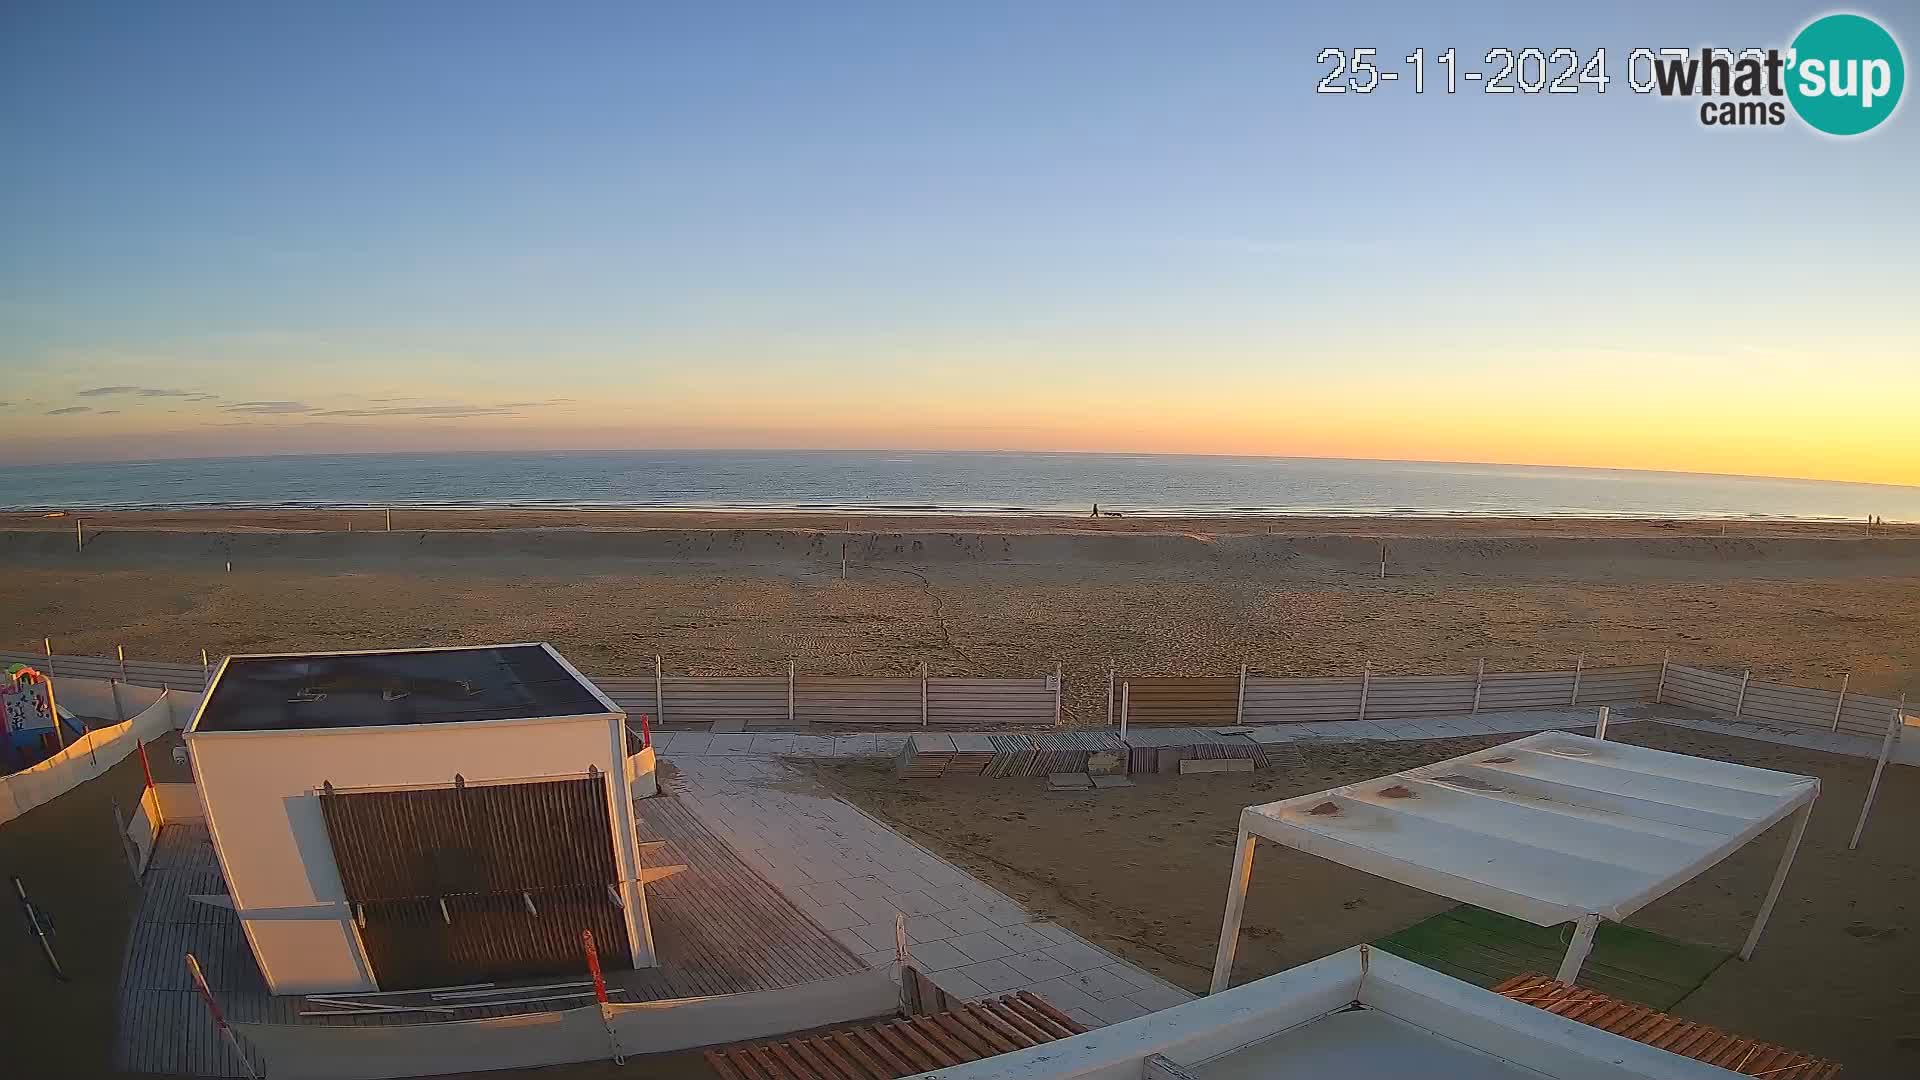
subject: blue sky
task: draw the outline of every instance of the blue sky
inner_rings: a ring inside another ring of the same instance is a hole
[[[1314,95],[1319,48],[1373,46],[1396,69],[1410,48],[1458,48],[1465,71],[1493,45],[1607,49],[1616,76],[1633,46],[1782,45],[1824,7],[1770,3],[1618,4],[1593,13],[1540,4],[1354,4],[1311,14],[1273,3],[318,5],[8,4],[0,22],[0,370],[0,460],[280,450],[627,445],[997,446],[1443,457],[1781,473],[1920,483],[1914,304],[1919,134],[1910,104],[1871,136],[1837,141],[1804,129],[1703,129],[1689,106],[1628,93],[1498,97],[1391,85],[1368,97]],[[1920,38],[1914,10],[1867,7],[1909,45]],[[206,397],[83,392],[118,385]]]

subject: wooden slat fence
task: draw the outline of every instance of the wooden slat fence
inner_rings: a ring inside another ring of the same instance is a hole
[[[785,676],[763,677],[712,677],[668,676],[662,681],[666,700],[660,713],[667,723],[705,725],[720,721],[739,722],[744,728],[765,727],[783,727],[792,722],[789,713],[789,679]]]
[[[1545,672],[1474,673],[1461,675],[1389,676],[1366,674],[1344,677],[1283,678],[1249,675],[1243,682],[1236,677],[1192,678],[1132,677],[1120,680],[1127,690],[1129,725],[1176,724],[1200,726],[1237,723],[1250,725],[1366,719],[1387,720],[1508,709],[1613,704],[1652,700],[1659,686],[1660,664]]]
[[[55,676],[117,680],[139,685],[198,692],[205,687],[208,673],[199,664],[174,664],[129,659],[123,665],[118,659],[61,655],[48,656],[42,653],[0,651],[0,669],[15,663],[27,664]]]
[[[927,682],[927,720],[930,725],[973,728],[1008,725],[1051,725],[1055,722],[1058,684],[1046,678],[1024,679],[995,679],[934,677]]]
[[[1886,731],[1890,716],[1902,707],[1898,700],[1864,694],[1795,686],[1751,679],[1745,673],[1730,673],[1670,663],[1662,693],[1663,700],[1688,705],[1731,717],[1769,723],[1779,723],[1856,735],[1881,736]]]
[[[868,725],[891,727],[916,727],[922,724],[923,681],[918,678],[877,678],[846,676],[802,676],[795,679],[795,720],[805,724]]]
[[[1123,702],[1129,724],[1206,726],[1234,724],[1239,698],[1240,680],[1236,677],[1130,676],[1121,681]]]

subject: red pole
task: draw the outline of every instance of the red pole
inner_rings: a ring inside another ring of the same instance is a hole
[[[590,930],[582,930],[582,941],[589,969],[593,982],[596,996],[600,1004],[604,1005],[608,1004],[608,996],[598,956]]]
[[[643,741],[643,749],[651,747],[651,743],[650,726],[648,714],[643,713],[640,717],[642,727]]]
[[[146,787],[150,789],[155,786],[151,771],[149,759],[143,742],[137,739],[136,743],[145,776]]]
[[[216,1028],[241,1064],[249,1078],[257,1078],[258,1074],[239,1043],[236,1035],[228,1025],[205,979],[197,959],[189,951],[185,956],[185,961],[194,984],[209,1011]]]

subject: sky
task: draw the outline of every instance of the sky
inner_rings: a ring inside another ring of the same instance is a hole
[[[1446,4],[1100,3],[110,4],[13,0],[0,20],[0,463],[345,451],[654,447],[1102,450],[1331,456],[1633,467],[1920,484],[1919,125],[1912,102],[1868,136],[1834,139],[1802,126],[1706,129],[1691,105],[1627,91],[1625,57],[1633,47],[1781,46],[1827,6],[1791,3]],[[1609,51],[1606,94],[1444,94],[1431,58],[1424,95],[1403,79],[1371,94],[1317,95],[1321,49],[1371,47],[1389,70],[1454,47],[1465,72],[1495,46]],[[1848,8],[1880,19],[1914,58],[1920,11],[1888,3]]]

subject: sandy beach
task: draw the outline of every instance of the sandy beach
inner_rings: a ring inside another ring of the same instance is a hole
[[[726,528],[680,514],[592,515],[592,529],[544,515],[398,515],[391,534],[373,512],[352,535],[299,514],[205,514],[101,517],[76,551],[69,519],[0,520],[0,647],[88,654],[185,661],[237,652],[550,640],[591,674],[649,672],[657,652],[670,672],[696,674],[818,673],[900,673],[1040,675],[1064,664],[1069,722],[1104,722],[1108,663],[1127,673],[1329,673],[1470,671],[1483,658],[1491,671],[1657,661],[1667,651],[1690,663],[1754,669],[1755,677],[1829,687],[1850,672],[1854,690],[1893,695],[1920,686],[1920,536],[1840,536],[1808,526],[1778,536],[1719,536],[1703,526],[1605,521],[1242,520],[793,518],[720,516]]]

